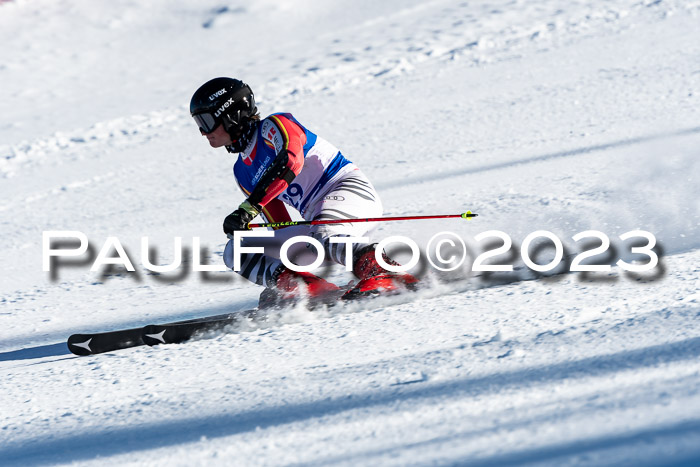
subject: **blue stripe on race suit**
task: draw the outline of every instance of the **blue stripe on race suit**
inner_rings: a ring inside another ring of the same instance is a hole
[[[342,168],[351,163],[351,162],[344,157],[340,151],[339,151],[331,163],[327,167],[323,174],[317,183],[300,205],[299,210],[303,217],[308,203],[308,202],[312,200],[321,188],[325,186]]]
[[[316,143],[317,139],[317,135],[309,131],[302,126],[305,132],[306,136],[306,143],[303,148],[304,156],[305,157],[308,152]]]

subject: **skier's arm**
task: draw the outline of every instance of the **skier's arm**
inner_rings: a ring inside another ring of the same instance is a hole
[[[306,143],[306,134],[300,126],[282,115],[274,115],[265,119],[262,123],[262,133],[265,144],[277,151],[277,155],[272,163],[265,171],[246,200],[233,212],[224,221],[223,229],[226,234],[230,234],[234,231],[247,229],[248,224],[273,200],[283,192],[297,175],[301,172],[304,162],[304,153],[303,148]]]
[[[288,222],[292,220],[285,204],[280,200],[275,198],[264,206],[256,206],[251,204],[248,199],[241,204],[238,209],[229,215],[224,222],[224,232],[229,234],[236,230],[245,230],[248,223],[254,219],[258,214],[262,214],[267,222],[277,223],[278,222]],[[252,195],[239,183],[239,187],[247,197]]]
[[[266,144],[277,151],[277,155],[274,161],[268,168],[256,185],[248,200],[253,205],[265,206],[283,192],[297,175],[301,172],[304,162],[304,155],[303,148],[306,142],[306,135],[303,129],[294,122],[281,115],[274,115],[269,117],[262,122],[262,135]]]

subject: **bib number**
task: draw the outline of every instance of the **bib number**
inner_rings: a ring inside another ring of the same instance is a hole
[[[303,195],[303,189],[300,185],[296,183],[292,183],[285,192],[282,197],[286,201],[295,208],[298,209]]]

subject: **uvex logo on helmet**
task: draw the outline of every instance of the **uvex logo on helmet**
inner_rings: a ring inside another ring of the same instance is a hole
[[[219,117],[222,112],[227,108],[234,103],[234,98],[232,97],[227,101],[220,107],[218,109],[215,113],[214,115],[215,117]]]
[[[209,96],[209,100],[212,101],[213,101],[220,96],[226,93],[227,92],[225,88],[223,88],[221,89],[215,93]]]

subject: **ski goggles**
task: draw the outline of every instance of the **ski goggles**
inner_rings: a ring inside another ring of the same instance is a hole
[[[192,115],[200,130],[205,133],[210,133],[216,129],[220,123],[209,113],[200,113]]]

